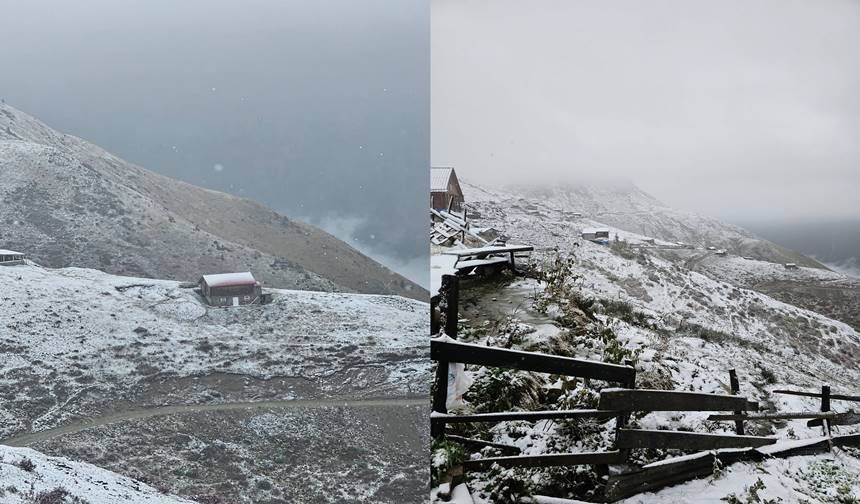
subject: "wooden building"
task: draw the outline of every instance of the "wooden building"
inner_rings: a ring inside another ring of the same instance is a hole
[[[25,254],[18,252],[4,249],[0,249],[0,265],[13,265],[24,264],[26,258]]]
[[[581,237],[586,240],[601,242],[607,242],[610,237],[610,230],[603,228],[588,228],[582,230]]]
[[[464,200],[463,194],[454,168],[442,167],[431,167],[431,208],[438,210],[446,209],[450,209],[454,211],[461,211]]]
[[[251,304],[260,304],[262,300],[262,287],[249,271],[240,273],[230,273],[205,275],[199,280],[201,294],[211,306],[235,306]]]

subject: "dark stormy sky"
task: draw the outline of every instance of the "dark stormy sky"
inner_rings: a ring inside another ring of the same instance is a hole
[[[427,0],[245,0],[241,1],[177,0],[0,0],[0,98],[60,130],[83,137],[139,165],[189,182],[255,199],[285,214],[320,225],[421,284],[427,284],[426,239],[424,229],[429,158],[429,6]]]

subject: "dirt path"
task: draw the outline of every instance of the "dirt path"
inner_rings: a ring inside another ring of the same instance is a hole
[[[368,408],[390,406],[412,406],[429,405],[429,399],[425,397],[415,398],[363,399],[279,400],[248,402],[238,402],[215,404],[162,406],[130,411],[112,413],[104,416],[88,418],[77,423],[37,432],[17,435],[0,441],[0,444],[16,447],[25,447],[61,436],[72,434],[96,427],[124,421],[184,413],[199,413],[213,411],[224,411],[250,409],[298,409],[336,407]]]

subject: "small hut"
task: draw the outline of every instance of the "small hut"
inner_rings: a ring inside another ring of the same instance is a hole
[[[604,242],[609,240],[610,236],[610,230],[602,228],[588,228],[582,230],[581,237],[586,240]]]
[[[431,191],[430,189],[431,208],[438,210],[449,209],[455,211],[461,211],[464,201],[464,197],[454,168],[446,167],[431,167]]]
[[[785,269],[795,270],[799,269],[797,264],[795,263],[785,263],[784,266]]]
[[[0,249],[0,265],[4,265],[6,266],[24,264],[27,257],[23,253],[4,249]]]
[[[251,304],[258,304],[262,302],[262,286],[253,276],[250,272],[203,275],[199,282],[201,293],[209,305],[216,306],[237,306]]]

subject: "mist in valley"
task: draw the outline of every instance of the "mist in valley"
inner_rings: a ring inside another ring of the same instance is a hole
[[[849,265],[860,256],[860,207],[856,198],[860,187],[860,115],[860,63],[853,48],[860,45],[860,3],[840,0],[817,3],[771,1],[690,2],[668,0],[653,2],[544,1],[536,5],[507,0],[465,2],[441,0],[432,5],[432,165],[456,167],[462,179],[486,185],[527,184],[636,185],[670,207],[746,227],[766,238],[834,265]]]

